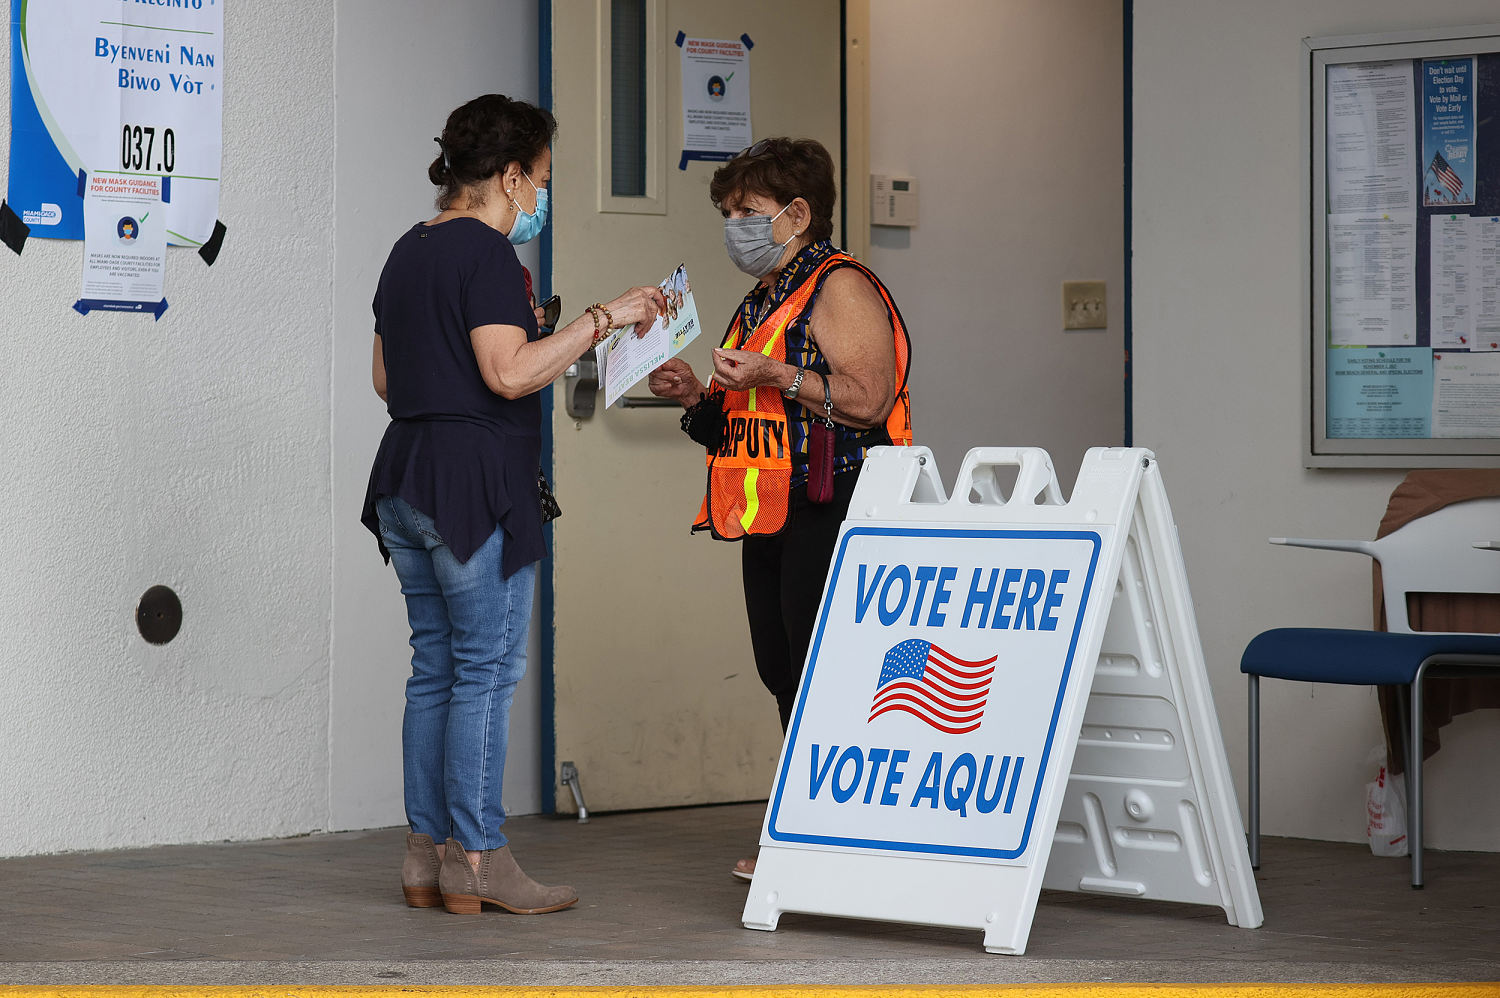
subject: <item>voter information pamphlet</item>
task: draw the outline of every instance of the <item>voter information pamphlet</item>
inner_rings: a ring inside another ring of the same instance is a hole
[[[655,368],[677,354],[702,331],[685,265],[681,265],[659,285],[668,299],[669,313],[659,316],[643,336],[637,338],[634,326],[616,331],[596,348],[600,379],[604,387],[606,409],[613,404]]]

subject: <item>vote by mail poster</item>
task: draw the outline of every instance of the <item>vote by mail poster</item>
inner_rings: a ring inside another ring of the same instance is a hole
[[[766,834],[771,843],[947,856],[975,861],[1022,863],[1036,841],[1045,788],[1066,777],[1057,758],[1069,734],[1059,729],[1066,696],[1080,685],[1079,642],[1088,613],[1102,598],[1091,593],[1105,538],[1100,531],[870,526],[846,527],[833,564],[767,819]]]
[[[1476,160],[1475,58],[1455,58],[1422,61],[1423,90],[1422,95],[1423,144],[1425,167],[1423,179],[1423,206],[1475,205],[1476,195]]]
[[[172,243],[197,245],[210,240],[218,214],[222,127],[223,0],[11,0],[11,137],[7,201],[37,237],[79,239],[85,236],[84,201],[87,175],[98,173],[160,178],[169,188],[169,200],[162,206],[167,237]]]

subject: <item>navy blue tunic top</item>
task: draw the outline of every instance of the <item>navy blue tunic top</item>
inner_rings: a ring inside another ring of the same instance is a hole
[[[375,503],[380,496],[397,496],[433,519],[440,535],[460,562],[466,561],[500,526],[505,531],[501,570],[506,577],[546,555],[537,485],[541,448],[541,407],[537,393],[510,401],[492,392],[483,380],[472,347],[470,330],[489,324],[517,325],[534,341],[539,332],[526,292],[522,266],[505,236],[477,219],[461,217],[436,225],[416,224],[396,242],[382,272],[374,299],[375,333],[381,336],[387,380],[387,407],[391,420],[375,457],[361,520],[380,539]]]

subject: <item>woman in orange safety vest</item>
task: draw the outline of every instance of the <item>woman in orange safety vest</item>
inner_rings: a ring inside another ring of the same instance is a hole
[[[706,449],[707,482],[704,501],[693,526],[719,539],[742,541],[742,574],[754,656],[761,679],[776,700],[783,729],[788,725],[826,576],[858,472],[870,446],[911,443],[910,408],[906,385],[910,346],[904,322],[889,292],[871,271],[831,244],[836,189],[831,156],[816,140],[775,138],[756,143],[716,170],[709,189],[724,218],[726,249],[737,267],[757,280],[733,316],[721,347],[713,351],[713,375],[705,386],[681,358],[671,359],[650,374],[650,391],[684,405],[683,428]],[[733,874],[750,880],[754,859],[737,863]]]

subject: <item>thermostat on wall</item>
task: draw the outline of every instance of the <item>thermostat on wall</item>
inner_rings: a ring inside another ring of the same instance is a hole
[[[871,223],[877,225],[911,227],[918,224],[918,183],[916,178],[905,176],[871,175]]]

